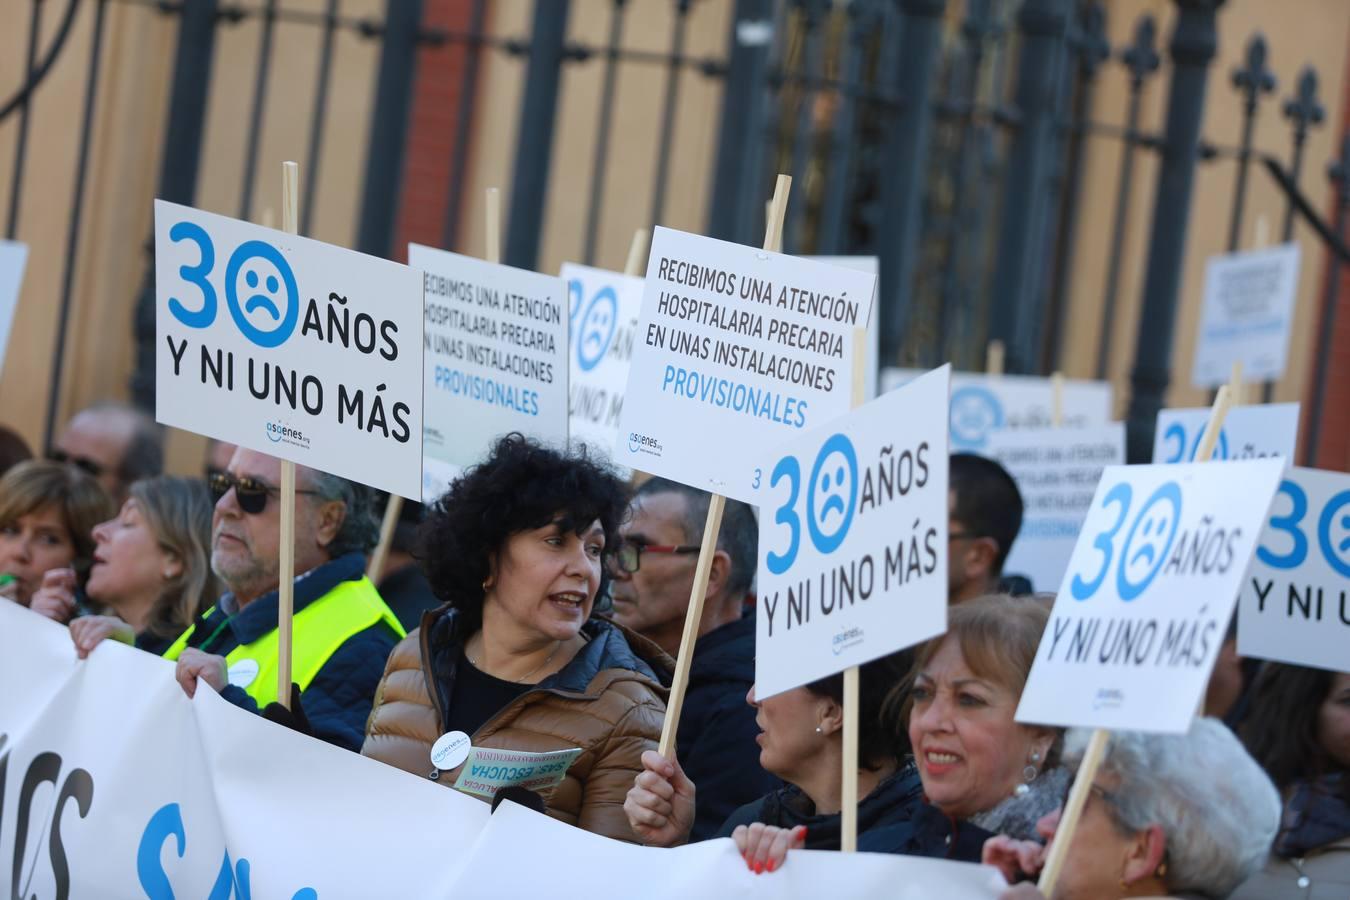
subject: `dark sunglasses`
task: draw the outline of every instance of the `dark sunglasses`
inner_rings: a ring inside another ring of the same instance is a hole
[[[280,495],[280,488],[246,476],[238,478],[227,473],[213,473],[208,479],[208,485],[214,501],[218,503],[232,488],[235,492],[236,500],[242,512],[251,515],[261,514],[266,507],[269,495]],[[295,494],[317,494],[317,491],[296,489]]]
[[[80,456],[72,456],[59,449],[54,449],[48,452],[48,460],[61,464],[73,466],[95,478],[100,477],[104,472],[103,465],[89,458]]]

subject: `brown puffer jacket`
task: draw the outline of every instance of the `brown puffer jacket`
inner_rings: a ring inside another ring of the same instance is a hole
[[[669,656],[653,643],[605,619],[592,619],[582,628],[589,641],[568,664],[496,713],[471,736],[473,747],[538,752],[579,748],[584,752],[571,764],[561,785],[543,794],[550,816],[596,834],[637,843],[621,806],[641,767],[641,752],[657,747],[665,711],[666,683],[674,666]],[[361,754],[452,787],[460,770],[436,771],[429,758],[432,745],[445,730],[443,716],[466,635],[457,634],[455,611],[445,608],[426,612],[421,625],[396,646],[387,662],[368,723]]]

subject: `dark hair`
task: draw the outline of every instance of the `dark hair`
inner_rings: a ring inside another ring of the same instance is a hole
[[[1239,729],[1240,737],[1250,753],[1267,772],[1282,793],[1296,782],[1334,773],[1339,768],[1322,747],[1318,738],[1319,710],[1333,688],[1336,673],[1326,670],[1269,662],[1263,668],[1254,685],[1251,710]],[[1350,802],[1350,777],[1342,781],[1346,799]]]
[[[1023,501],[1015,481],[1003,466],[996,461],[970,453],[957,453],[950,456],[949,487],[954,496],[952,518],[969,528],[975,536],[992,538],[999,547],[994,562],[994,574],[1000,573],[1022,523]]]
[[[163,436],[160,427],[150,416],[136,409],[133,413],[133,431],[117,473],[125,483],[159,475],[163,470],[164,459]]]
[[[32,451],[20,435],[8,427],[0,426],[0,475],[19,463],[33,458]]]
[[[752,510],[746,503],[728,498],[725,503],[717,544],[717,548],[727,553],[732,563],[727,584],[728,593],[732,595],[745,595],[754,583],[758,551],[758,525]],[[640,485],[635,493],[637,497],[668,493],[678,494],[685,499],[686,506],[683,527],[685,545],[701,545],[711,495],[705,491],[661,477],[652,477]]]
[[[580,534],[598,519],[604,532],[607,556],[617,544],[619,526],[628,508],[627,489],[608,466],[590,458],[584,447],[564,454],[514,432],[498,439],[485,461],[465,471],[428,510],[421,528],[418,554],[434,594],[458,610],[465,633],[469,634],[481,627],[484,582],[490,574],[490,560],[512,534],[546,526],[561,515],[561,527]],[[605,595],[608,581],[608,564],[602,564],[598,597]]]
[[[874,771],[889,762],[900,763],[909,752],[908,736],[900,721],[897,709],[887,703],[887,699],[903,681],[913,662],[913,647],[862,664],[859,672],[859,762],[866,768]],[[829,698],[843,705],[843,674],[839,673],[807,684],[806,689],[816,695]]]

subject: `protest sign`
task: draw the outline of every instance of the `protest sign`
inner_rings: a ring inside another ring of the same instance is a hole
[[[1180,733],[1188,729],[1222,643],[1241,581],[1280,478],[1281,460],[1256,460],[1223,465],[1113,466],[1104,470],[1021,699],[1016,719],[1026,723]]]
[[[480,460],[496,438],[513,431],[561,447],[567,440],[568,325],[566,318],[566,290],[561,279],[410,243],[408,264],[423,271],[426,299],[426,348],[423,500],[429,502],[440,496],[458,472]]]
[[[1215,256],[1207,261],[1202,310],[1193,365],[1192,382],[1196,387],[1212,388],[1227,383],[1234,362],[1240,362],[1248,380],[1277,381],[1284,373],[1299,276],[1300,252],[1297,242],[1280,246]]]
[[[1027,576],[1038,590],[1052,590],[1061,583],[1104,467],[1125,463],[1124,424],[1113,423],[1079,428],[1004,430],[992,432],[979,454],[998,461],[1015,479],[1024,504],[1022,524],[1004,565],[1004,573]]]
[[[1238,653],[1245,657],[1257,657],[1342,672],[1350,671],[1350,474],[1292,467],[1286,470],[1241,590],[1238,623]]]
[[[156,420],[402,495],[418,496],[421,463],[422,357],[421,285],[418,274],[403,265],[167,202],[155,201],[156,343]]]
[[[573,443],[583,442],[590,448],[611,457],[618,442],[621,415],[643,295],[643,279],[566,262],[560,272],[568,290],[571,345],[569,353],[569,436]]]
[[[877,397],[879,386],[879,327],[878,316],[869,316],[867,328],[866,358],[864,370],[866,379],[863,396],[865,402]],[[804,258],[825,264],[849,268],[876,276],[879,272],[879,259],[874,256],[808,256]]]
[[[1056,424],[1054,415],[1055,393],[1053,379],[1028,376],[953,373],[952,380],[950,440],[953,452],[967,451],[981,452],[994,432],[1003,429],[1049,428],[1053,426],[1082,427],[1108,424],[1112,411],[1112,394],[1109,382],[1063,379],[1061,420]],[[881,388],[883,392],[895,389],[923,372],[915,369],[887,368],[881,372]]]
[[[948,452],[945,427],[950,368],[945,366],[828,424],[784,443],[762,461],[768,487],[760,532],[756,628],[756,693],[761,699],[866,662],[936,635],[945,629],[947,597]]]
[[[173,663],[108,640],[78,662],[67,629],[15,604],[0,601],[0,684],[24,687],[0,692],[0,883],[19,886],[24,897],[97,897],[109,900],[168,900],[172,897],[329,899],[352,897],[521,897],[592,900],[612,893],[597,885],[596,872],[604,872],[607,885],[643,885],[643,897],[657,900],[735,895],[762,890],[767,878],[750,872],[728,838],[670,850],[622,844],[506,803],[495,815],[478,799],[297,733],[234,707],[206,688],[189,701],[174,679]],[[893,884],[895,897],[994,900],[1002,880],[992,868],[890,855],[794,851],[792,864],[771,877],[774,896],[813,898],[825,882],[859,896]],[[409,835],[430,835],[451,853],[407,853]]]
[[[1235,406],[1226,417],[1215,447],[1213,459],[1220,460],[1278,457],[1288,460],[1294,459],[1300,407],[1298,403]],[[1211,412],[1205,408],[1191,409],[1164,409],[1159,412],[1155,433],[1153,460],[1154,464],[1192,461]]]
[[[872,275],[659,227],[654,235],[615,458],[631,467],[751,503],[760,504],[766,481],[759,458],[762,451],[843,414],[849,409],[854,330],[867,325],[875,282]]]
[[[27,256],[27,248],[24,244],[12,241],[0,240],[0,370],[2,370],[14,314],[18,303]]]
[[[549,791],[562,782],[569,767],[582,752],[580,748],[545,752],[532,752],[473,747],[469,751],[461,771],[454,784],[455,789],[491,799],[500,790],[507,787],[521,787],[537,792]]]

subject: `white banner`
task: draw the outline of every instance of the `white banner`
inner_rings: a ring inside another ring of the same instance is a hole
[[[560,275],[568,287],[571,348],[569,352],[569,438],[573,443],[584,442],[590,451],[612,458],[620,432],[620,420],[642,302],[643,279],[571,263],[563,263]]]
[[[1053,391],[1051,378],[1010,375],[993,376],[977,373],[958,372],[952,375],[950,416],[951,452],[982,452],[993,433],[1005,429],[1050,428],[1053,424]],[[1109,424],[1112,410],[1112,392],[1109,382],[1065,379],[1063,385],[1062,427],[1083,427]],[[924,373],[920,369],[886,368],[881,371],[881,391],[891,391]]]
[[[233,707],[204,687],[190,702],[174,680],[172,663],[109,641],[84,661],[77,661],[67,630],[15,604],[0,601],[0,785],[0,884],[11,885],[23,896],[150,900],[175,898],[329,900],[344,898],[550,898],[556,900],[641,896],[646,900],[759,897],[816,898],[823,883],[849,897],[884,893],[905,899],[994,900],[1003,881],[992,868],[899,856],[793,851],[785,868],[768,876],[751,874],[730,840],[709,841],[671,850],[624,845],[506,803],[492,816],[487,803],[294,732]]]
[[[1243,585],[1240,598],[1238,642],[1238,654],[1350,673],[1350,474],[1292,467],[1286,471]]]
[[[1233,362],[1242,362],[1244,377],[1249,381],[1276,381],[1284,374],[1299,277],[1300,251],[1297,242],[1279,246],[1215,256],[1207,260],[1202,311],[1194,357],[1192,382],[1196,387],[1214,388],[1229,382]]]
[[[1295,403],[1232,407],[1226,416],[1213,455],[1213,460],[1232,460],[1278,457],[1293,460],[1297,440],[1300,405]],[[1165,409],[1159,412],[1155,433],[1153,460],[1155,464],[1193,461],[1211,412],[1209,408]]]
[[[438,498],[461,471],[481,460],[494,440],[513,430],[561,448],[567,441],[567,402],[568,350],[565,289],[561,279],[416,244],[408,244],[409,264],[425,272],[426,320],[425,416],[422,500],[429,503]]]
[[[788,443],[766,456],[760,473],[767,488],[760,523],[756,629],[755,687],[757,697],[768,697],[880,657],[939,634],[946,629],[947,590],[948,456],[945,427],[950,368],[946,366]]]
[[[1283,463],[1277,459],[1243,462],[1111,467],[1104,470],[1020,701],[1017,720],[1037,724],[1178,733],[1188,730],[1222,644],[1241,582],[1280,479]]]
[[[422,291],[420,275],[406,266],[244,222],[157,200],[155,204],[156,342],[156,417],[159,422],[288,460],[411,498],[420,497],[422,410]]]
[[[639,470],[758,505],[764,501],[753,477],[763,451],[846,413],[850,409],[854,330],[867,327],[876,279],[867,273],[658,227],[654,235],[644,287],[644,296],[624,404],[616,460]],[[714,436],[717,452],[708,452]]]
[[[999,462],[1016,480],[1024,505],[1023,523],[1004,566],[1004,573],[1028,576],[1037,591],[1053,591],[1062,581],[1104,467],[1125,463],[1124,426],[1120,423],[1079,428],[1002,430],[991,433],[981,454]]]
[[[2,371],[10,332],[19,299],[28,250],[25,244],[0,239],[0,371]]]

